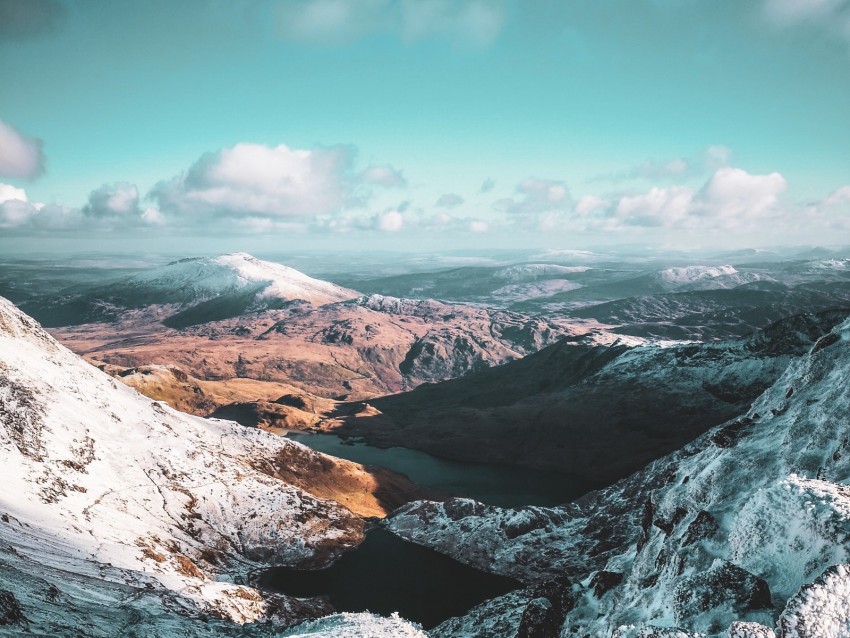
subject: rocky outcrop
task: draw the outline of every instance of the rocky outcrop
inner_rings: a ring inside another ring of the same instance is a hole
[[[845,449],[850,438],[850,324],[848,320],[835,328],[826,348],[812,344],[743,415],[706,433],[692,443],[614,485],[559,508],[523,508],[511,510],[463,504],[463,516],[452,515],[448,504],[414,503],[390,516],[387,527],[401,536],[446,553],[471,564],[532,583],[542,578],[567,577],[574,583],[575,604],[566,614],[560,635],[687,638],[705,634],[752,638],[850,636],[848,546],[850,535],[850,458]],[[445,627],[441,637],[475,635],[472,626],[487,621],[487,605]],[[492,619],[522,617],[526,603],[505,597],[492,602]],[[622,574],[622,581],[611,594],[597,595],[601,572]],[[719,436],[733,426],[734,436]]]

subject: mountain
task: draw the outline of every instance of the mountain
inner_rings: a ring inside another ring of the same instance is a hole
[[[92,360],[128,368],[155,364],[178,367],[204,380],[224,380],[236,377],[291,384],[307,392],[325,397],[365,398],[411,388],[420,384],[452,378],[525,356],[576,331],[588,332],[569,319],[549,319],[477,306],[374,295],[318,306],[294,302],[283,308],[244,313],[232,318],[179,328],[165,328],[153,309],[125,313],[113,324],[96,323],[53,330],[53,334],[70,348]]]
[[[528,636],[580,636],[628,638],[693,638],[706,635],[739,638],[816,638],[850,636],[850,386],[850,320],[843,321],[791,363],[780,377],[743,413],[616,484],[563,507],[502,509],[459,498],[442,503],[412,503],[393,514],[386,526],[395,533],[479,567],[531,583],[528,589],[486,602],[463,617],[447,621],[433,632],[441,637]]]
[[[765,279],[729,288],[681,291],[647,295],[641,294],[576,309],[571,314],[576,318],[596,320],[613,332],[653,339],[706,340],[743,337],[784,317],[802,313],[823,311],[850,306],[850,280],[830,284],[825,282],[791,285]]]
[[[741,272],[731,265],[715,266],[701,266],[675,267],[661,270],[656,273],[656,278],[660,285],[668,289],[711,289],[732,288],[756,281],[768,280],[773,281],[768,275],[757,272]]]
[[[211,258],[187,258],[159,267],[148,269],[110,284],[68,289],[58,295],[38,298],[34,301],[21,304],[24,310],[31,313],[46,326],[53,327],[100,321],[116,321],[126,310],[158,306],[164,307],[160,317],[166,325],[177,328],[236,316],[246,311],[280,307],[288,302],[305,301],[316,306],[358,297],[360,293],[309,276],[283,265],[260,260],[245,253],[233,253]]]
[[[792,359],[802,354],[850,312],[838,311],[792,317],[776,323],[749,339],[713,343],[630,346],[623,343],[592,345],[567,339],[520,360],[441,384],[425,385],[406,393],[338,406],[336,415],[322,426],[344,435],[362,437],[373,445],[410,447],[448,458],[472,462],[488,462],[565,472],[606,485],[635,471],[652,460],[672,452],[711,427],[740,413],[779,377]]]
[[[268,620],[282,627],[331,611],[321,599],[298,599],[264,593],[247,584],[253,571],[271,564],[321,568],[363,539],[364,521],[351,510],[374,516],[425,494],[400,476],[320,455],[289,440],[232,423],[189,416],[152,401],[81,360],[50,337],[38,324],[0,297],[0,464],[9,469],[0,485],[0,630],[3,635],[170,636],[267,635],[262,624],[240,630],[239,623]]]

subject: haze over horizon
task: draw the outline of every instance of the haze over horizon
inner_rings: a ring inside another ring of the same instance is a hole
[[[850,3],[846,0],[761,0],[749,3],[701,0],[607,0],[597,3],[500,0],[288,0],[94,3],[70,0],[0,1],[0,248],[4,253],[109,250],[208,253],[233,251],[585,248],[622,244],[670,249],[844,243],[850,226]]]

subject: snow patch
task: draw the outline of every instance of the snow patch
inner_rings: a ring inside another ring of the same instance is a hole
[[[427,638],[427,634],[418,626],[401,619],[397,613],[393,613],[390,617],[386,618],[367,613],[341,613],[301,624],[289,631],[278,635],[282,638],[306,638],[319,635],[323,638]]]

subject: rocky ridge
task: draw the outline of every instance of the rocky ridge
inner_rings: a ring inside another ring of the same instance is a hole
[[[522,623],[534,623],[541,635],[615,636],[619,638],[688,638],[698,636],[814,638],[850,636],[850,544],[850,421],[850,321],[844,321],[794,362],[745,414],[714,428],[694,442],[612,486],[561,508],[526,508],[503,510],[466,500],[410,504],[393,515],[387,525],[393,532],[482,568],[512,576],[551,590],[543,604],[533,590],[488,602],[463,618],[448,621],[433,631],[432,636],[458,637],[489,636],[485,627],[501,626],[504,635],[525,635]]]
[[[128,635],[234,635],[241,624],[269,620],[281,627],[331,612],[321,599],[295,599],[261,592],[249,585],[251,572],[268,564],[313,567],[325,565],[363,538],[364,521],[334,501],[315,496],[286,480],[274,467],[284,455],[287,469],[296,461],[321,468],[325,457],[286,439],[224,421],[209,420],[182,414],[144,397],[79,359],[6,300],[0,298],[0,461],[9,471],[0,485],[0,543],[4,549],[0,564],[0,615],[7,634],[56,636],[81,631],[94,636],[110,636],[117,625]],[[249,626],[241,635],[266,631],[261,624]]]

